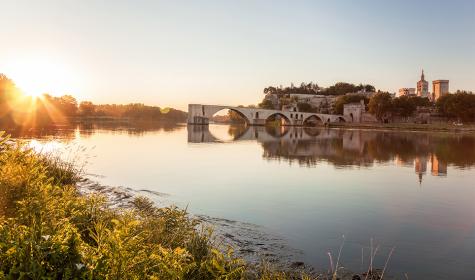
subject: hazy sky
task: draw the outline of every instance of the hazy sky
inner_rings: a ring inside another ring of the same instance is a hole
[[[206,103],[235,105],[257,103],[262,97],[262,89],[266,86],[314,81],[323,86],[328,86],[338,81],[373,83],[378,89],[394,91],[401,87],[415,87],[421,68],[425,69],[427,80],[450,79],[450,90],[460,89],[475,90],[475,0],[427,1],[402,0],[394,1],[374,0],[302,1],[153,1],[23,0],[0,0],[0,71],[14,79],[18,85],[28,91],[47,91],[59,96],[67,91],[81,100],[91,100],[97,103],[112,103],[143,102],[148,104],[186,108],[186,103]]]

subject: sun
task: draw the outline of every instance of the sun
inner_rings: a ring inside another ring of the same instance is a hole
[[[67,65],[54,60],[43,57],[41,58],[33,58],[14,61],[7,68],[8,75],[14,82],[19,89],[25,94],[34,97],[40,97],[45,93],[58,96],[66,94],[70,94],[77,90],[77,81],[76,77]]]

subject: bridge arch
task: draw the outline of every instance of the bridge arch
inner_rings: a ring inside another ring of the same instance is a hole
[[[220,107],[208,113],[210,115],[208,116],[211,120],[211,118],[215,117],[215,115],[221,111],[229,110],[227,111],[235,113],[244,120],[245,124],[249,125],[251,122],[249,118],[243,111],[239,110],[239,107]]]
[[[322,125],[324,124],[324,120],[322,118],[315,114],[309,116],[303,121],[303,125],[306,126],[313,126]]]
[[[272,121],[281,120],[280,125],[291,125],[292,123],[290,119],[284,114],[279,112],[276,112],[271,114],[266,118],[265,122],[267,125],[267,123]]]
[[[339,118],[338,116],[338,122],[343,123],[347,122],[346,121],[345,118],[340,116]]]

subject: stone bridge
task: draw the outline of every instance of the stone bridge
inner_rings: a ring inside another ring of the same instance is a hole
[[[237,113],[245,120],[248,125],[265,125],[268,120],[277,120],[281,121],[283,125],[296,126],[333,123],[340,122],[351,122],[351,118],[347,116],[326,114],[312,113],[292,111],[271,110],[267,109],[243,107],[238,107],[218,105],[188,104],[188,124],[201,124],[208,125],[214,114],[222,110],[228,109]]]

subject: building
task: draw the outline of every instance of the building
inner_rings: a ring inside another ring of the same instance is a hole
[[[365,108],[364,100],[359,101],[361,102],[352,103],[348,103],[343,105],[344,109],[343,115],[347,117],[353,122],[358,123],[362,122],[362,117],[366,111]]]
[[[449,80],[434,80],[433,83],[433,87],[432,100],[435,101],[439,99],[440,97],[449,93]]]
[[[420,81],[417,82],[417,96],[429,98],[429,88],[428,90],[429,83],[425,80],[424,71],[423,69],[422,71],[421,77]]]
[[[399,93],[398,97],[403,96],[408,96],[415,95],[416,93],[416,89],[414,88],[401,88],[399,89]]]

